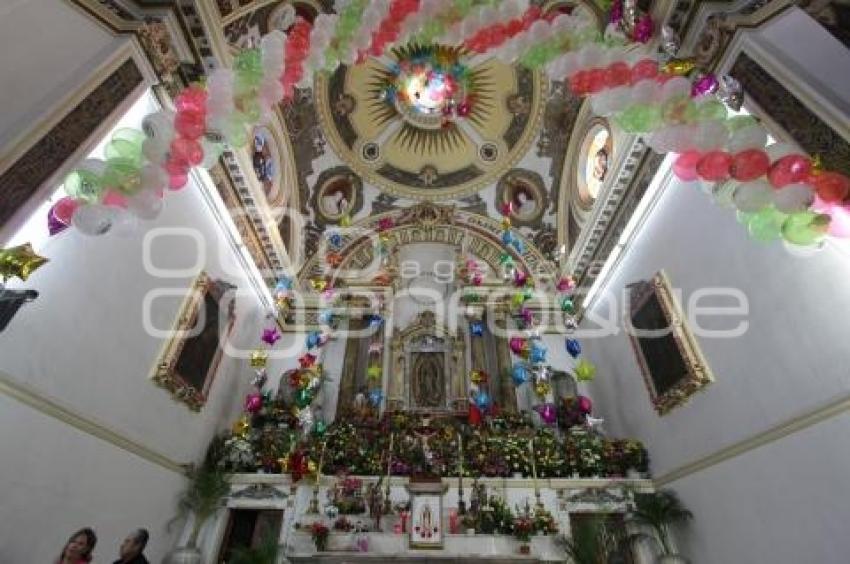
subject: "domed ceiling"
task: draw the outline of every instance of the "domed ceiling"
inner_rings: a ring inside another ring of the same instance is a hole
[[[392,58],[370,58],[362,64],[340,68],[330,77],[320,76],[315,84],[319,115],[323,130],[336,153],[359,174],[384,192],[416,200],[443,200],[473,193],[491,183],[524,155],[533,139],[540,121],[542,80],[539,73],[501,63],[495,59],[471,57],[461,49],[439,45],[413,45],[392,50]]]
[[[513,202],[512,229],[532,246],[530,253],[554,266],[564,234],[570,230],[559,207],[565,156],[582,102],[556,83],[549,82],[544,73],[442,44],[402,45],[380,57],[368,57],[352,65],[341,65],[333,74],[317,73],[314,84],[300,86],[293,100],[281,104],[277,122],[255,133],[254,165],[256,176],[265,188],[268,207],[288,206],[289,213],[279,214],[279,230],[291,260],[309,270],[327,228],[344,224],[364,224],[377,215],[400,212],[422,202],[456,209],[469,219],[477,216],[497,234],[503,204]],[[309,20],[333,10],[333,2],[309,0],[258,2],[216,0],[223,36],[233,51],[256,44],[270,30],[288,28],[298,15]],[[598,10],[575,0],[542,2],[543,11],[585,9],[598,16]]]

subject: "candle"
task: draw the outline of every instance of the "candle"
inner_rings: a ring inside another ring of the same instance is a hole
[[[533,485],[536,492],[537,490],[537,479],[535,457],[533,441],[533,437],[529,442],[529,447],[531,458],[532,469],[533,481]]]
[[[325,455],[326,441],[322,442],[322,450],[321,448],[319,463],[317,469],[316,483],[319,484],[321,479],[323,463],[324,455]]]
[[[387,474],[386,495],[386,499],[389,500],[390,487],[391,475],[391,469],[393,448],[394,438],[394,433],[391,433],[389,445],[388,457],[387,468]]]

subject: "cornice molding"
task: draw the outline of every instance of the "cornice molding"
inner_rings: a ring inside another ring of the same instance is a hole
[[[0,370],[0,393],[54,419],[143,459],[162,468],[183,475],[187,467],[149,447],[140,443],[113,429],[69,407],[62,405],[59,401],[45,395],[29,386],[18,381],[4,372]]]
[[[746,454],[752,451],[807,429],[815,425],[844,414],[850,410],[850,394],[845,394],[835,399],[780,423],[776,424],[761,432],[678,467],[654,479],[656,487],[663,487],[672,483],[720,464],[726,461]]]

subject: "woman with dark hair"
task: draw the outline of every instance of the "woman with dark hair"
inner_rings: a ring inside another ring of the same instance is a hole
[[[90,528],[86,527],[76,532],[70,536],[56,564],[84,564],[92,561],[92,552],[97,542],[97,538],[95,532]]]

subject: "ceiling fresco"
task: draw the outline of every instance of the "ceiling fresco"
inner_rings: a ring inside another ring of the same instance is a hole
[[[534,246],[537,254],[554,263],[562,243],[558,236],[577,227],[557,224],[560,216],[567,223],[571,214],[559,213],[565,156],[582,102],[556,82],[549,82],[543,73],[463,51],[450,45],[404,45],[379,58],[369,57],[358,64],[340,67],[332,74],[319,73],[311,86],[298,89],[294,99],[281,105],[277,114],[286,143],[261,130],[267,140],[256,139],[254,169],[271,207],[281,202],[280,193],[288,190],[291,214],[283,214],[279,227],[287,252],[308,262],[321,248],[324,230],[350,221],[357,225],[376,215],[402,211],[421,202],[437,202],[467,213],[499,221],[502,204],[513,203],[512,228]],[[333,2],[251,2],[235,0],[217,0],[223,36],[233,50],[257,44],[264,33],[289,26],[297,15],[312,20],[318,13],[333,11]],[[281,187],[274,175],[291,166],[296,187]],[[576,2],[546,2],[550,9],[572,10]]]

